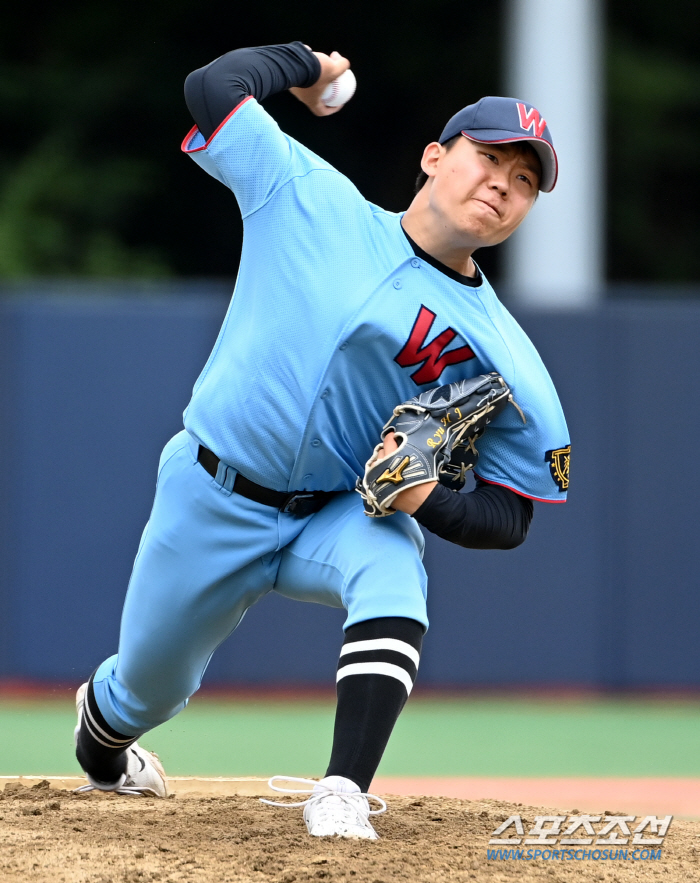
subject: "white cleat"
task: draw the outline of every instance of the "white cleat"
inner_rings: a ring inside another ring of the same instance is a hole
[[[269,780],[269,786],[274,790],[290,794],[310,793],[310,797],[303,801],[291,804],[279,803],[263,799],[262,802],[275,806],[304,807],[303,817],[310,835],[318,837],[339,837],[353,839],[379,839],[368,817],[386,812],[386,803],[376,796],[362,793],[357,785],[349,779],[338,776],[327,777],[319,782],[291,777],[275,776]],[[301,783],[308,787],[301,789],[291,789],[280,787],[273,783],[277,780]],[[370,810],[369,799],[375,800],[381,805],[380,809]]]
[[[127,758],[127,770],[116,783],[104,783],[94,780],[86,773],[88,784],[75,789],[76,794],[96,790],[114,792],[121,795],[166,798],[168,793],[166,774],[157,754],[142,749],[136,741],[126,750]],[[78,690],[76,696],[76,707],[78,715],[78,722],[74,732],[76,744],[82,720],[87,684],[83,684]]]
[[[355,783],[343,777],[333,776],[324,779],[317,783],[312,794],[304,808],[303,815],[309,834],[316,837],[333,836],[355,839],[368,839],[375,840],[379,838],[369,820],[371,812],[368,800]]]

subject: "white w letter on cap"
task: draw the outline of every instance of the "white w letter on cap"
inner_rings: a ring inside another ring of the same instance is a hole
[[[529,112],[522,102],[517,104],[521,128],[527,131],[531,129],[536,137],[541,138],[546,126],[546,120],[541,118],[537,109],[533,107]]]

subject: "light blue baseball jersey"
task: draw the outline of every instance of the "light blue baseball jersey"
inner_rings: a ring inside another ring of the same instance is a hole
[[[275,491],[351,489],[378,440],[382,427],[398,403],[438,385],[493,371],[503,375],[528,420],[525,426],[513,406],[498,415],[479,444],[478,476],[527,496],[549,502],[564,502],[568,485],[568,432],[557,394],[536,349],[485,281],[477,288],[462,285],[416,255],[401,228],[401,216],[368,203],[346,177],[305,147],[286,135],[253,97],[236,108],[207,141],[195,127],[183,141],[183,150],[235,194],[244,220],[243,250],[234,294],[216,344],[196,384],[185,417],[185,427],[195,439],[248,478]]]

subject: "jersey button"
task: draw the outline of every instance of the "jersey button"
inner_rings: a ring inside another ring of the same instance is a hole
[[[330,393],[330,389],[326,388],[321,394],[321,398],[323,399],[327,398]]]
[[[314,447],[318,447],[321,445],[321,441],[318,439],[316,438],[311,441],[311,445]]]
[[[415,268],[420,268],[420,261],[415,258],[411,260],[411,266]]]
[[[305,483],[309,482],[312,478],[313,477],[312,474],[307,474],[303,476],[303,483]]]
[[[395,279],[393,283],[393,287],[396,289],[400,289],[402,287],[402,283],[399,279]]]
[[[341,351],[346,349],[349,343],[345,342],[341,344],[339,348]]]

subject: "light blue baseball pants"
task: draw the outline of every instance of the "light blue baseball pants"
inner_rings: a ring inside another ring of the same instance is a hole
[[[427,579],[422,563],[423,537],[414,519],[402,513],[378,520],[365,517],[360,497],[355,492],[341,493],[318,512],[302,520],[231,492],[235,471],[221,463],[216,481],[197,462],[197,444],[184,430],[167,443],[160,460],[154,504],[138,550],[123,610],[118,654],[106,660],[95,673],[94,688],[98,705],[110,727],[127,736],[139,735],[168,720],[182,710],[199,685],[213,652],[233,632],[247,609],[272,589],[289,598],[347,608],[345,627],[377,617],[407,617],[427,625],[426,605]]]

